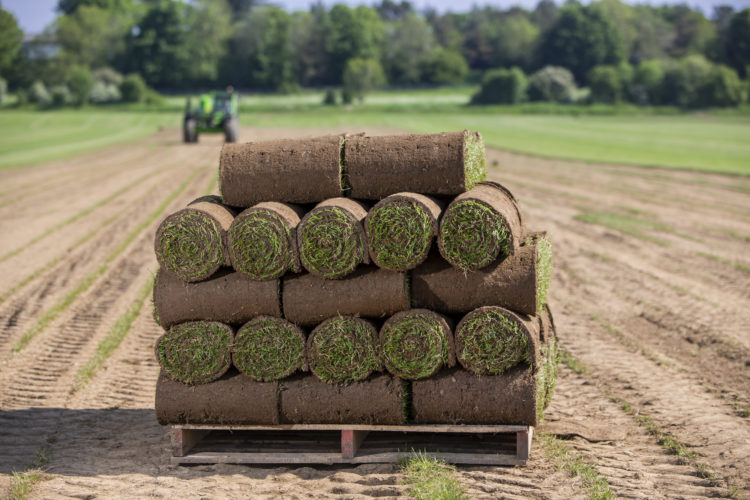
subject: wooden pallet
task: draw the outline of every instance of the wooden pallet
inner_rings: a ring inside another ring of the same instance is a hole
[[[417,452],[456,464],[495,465],[524,465],[529,457],[533,427],[516,425],[407,425],[400,426],[360,425],[296,424],[292,425],[246,426],[236,425],[174,425],[171,430],[173,464],[343,464],[392,463],[413,455]]]

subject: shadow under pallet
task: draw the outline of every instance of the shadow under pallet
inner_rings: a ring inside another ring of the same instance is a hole
[[[524,465],[529,457],[534,427],[518,425],[343,425],[327,424],[259,425],[175,425],[171,427],[172,464],[343,464],[394,463],[419,453],[425,456],[438,458],[454,464],[493,465]]]

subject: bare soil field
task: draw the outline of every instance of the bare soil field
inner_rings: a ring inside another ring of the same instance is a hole
[[[555,269],[550,299],[565,356],[555,397],[537,434],[527,467],[459,467],[456,475],[472,498],[586,498],[591,492],[570,463],[592,465],[615,497],[648,498],[749,497],[750,493],[750,186],[749,178],[540,159],[489,149],[490,179],[506,184],[520,200],[530,228],[551,233]],[[320,467],[170,466],[168,430],[157,424],[152,407],[158,368],[151,346],[160,333],[152,318],[150,299],[138,300],[157,267],[152,245],[154,231],[162,218],[203,193],[214,192],[221,137],[203,137],[198,145],[182,145],[177,132],[170,129],[138,142],[110,148],[45,165],[0,172],[0,476],[0,496],[8,495],[13,472],[41,464],[46,472],[30,489],[29,498],[281,498],[403,498],[409,495],[398,466]],[[76,377],[80,368],[96,357],[99,344],[132,308],[133,324],[124,338],[86,384]],[[244,139],[311,134],[306,130],[246,130]],[[554,450],[567,449],[566,459]]]

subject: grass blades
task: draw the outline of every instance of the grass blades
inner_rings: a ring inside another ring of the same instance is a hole
[[[396,271],[401,271],[413,268],[425,258],[431,246],[433,237],[433,224],[430,216],[419,203],[402,199],[387,202],[374,208],[370,213],[367,220],[367,238],[371,254],[375,263],[380,267]]]
[[[641,218],[631,215],[600,211],[590,211],[577,214],[573,219],[589,224],[599,225],[640,239],[652,242],[662,246],[669,246],[668,242],[662,239],[652,236],[649,232],[669,232],[671,228],[661,223]]]
[[[109,356],[119,347],[123,340],[130,330],[133,323],[139,314],[147,297],[151,295],[154,284],[154,276],[152,276],[139,290],[135,298],[129,307],[116,321],[113,325],[105,338],[101,340],[95,353],[76,373],[71,393],[74,393],[84,388],[93,377]]]
[[[404,380],[413,380],[428,377],[436,373],[442,366],[450,363],[451,349],[449,343],[450,330],[445,322],[439,315],[425,311],[415,310],[397,314],[386,322],[381,333],[381,353],[383,362],[388,371]]]
[[[473,188],[477,183],[486,180],[486,156],[484,143],[482,137],[479,133],[472,133],[466,129],[465,134],[464,156],[466,188],[468,190]]]
[[[308,341],[308,352],[310,367],[314,374],[323,381],[330,383],[344,383],[353,382],[364,379],[380,367],[376,337],[376,331],[372,325],[364,320],[349,316],[340,316],[325,321],[313,330]]]
[[[545,454],[550,458],[554,460],[559,469],[568,471],[572,477],[579,477],[589,499],[594,500],[608,500],[614,498],[614,493],[611,489],[606,479],[600,475],[596,466],[586,461],[572,450],[566,443],[551,434],[539,433],[535,437],[540,441],[545,450]]]
[[[173,380],[188,384],[197,384],[208,383],[221,377],[231,367],[231,346],[234,335],[231,328],[221,323],[215,322],[193,321],[174,326],[157,341],[156,351],[160,366]]]
[[[233,267],[238,271],[256,280],[265,280],[279,278],[294,268],[294,244],[292,230],[284,219],[279,214],[267,209],[251,209],[238,216],[232,224],[229,231],[229,241]]]
[[[13,352],[19,352],[38,334],[42,331],[65,310],[102,275],[106,272],[109,266],[141,232],[154,222],[166,209],[187,187],[203,169],[197,169],[165,199],[160,206],[126,236],[124,240],[105,258],[104,263],[85,277],[74,289],[69,292],[57,303],[43,313],[39,318],[22,336],[13,347]]]
[[[298,228],[299,234],[299,248],[300,256],[303,266],[310,272],[331,279],[341,278],[348,274],[364,261],[366,248],[364,234],[360,224],[348,212],[338,207],[321,207],[308,214]]]
[[[305,367],[305,335],[299,327],[283,319],[267,316],[259,316],[242,326],[237,333],[232,348],[232,357],[234,365],[243,373],[258,381],[270,381],[282,379]]]
[[[536,243],[537,247],[537,261],[536,265],[537,269],[537,311],[542,311],[547,301],[552,274],[552,248],[549,238],[546,236],[538,239]]]
[[[8,496],[9,500],[25,500],[31,492],[33,485],[46,478],[46,474],[45,469],[49,463],[50,457],[50,452],[49,447],[52,440],[48,437],[47,442],[38,450],[36,455],[32,461],[23,472],[12,471],[12,475],[10,483],[10,490]]]
[[[469,496],[454,476],[455,468],[442,461],[426,455],[418,451],[413,457],[407,459],[402,466],[402,471],[405,475],[404,484],[410,485],[409,494],[419,500],[468,500]]]
[[[472,200],[465,200],[454,204],[447,209],[440,225],[439,241],[441,254],[453,266],[463,271],[476,270],[486,266],[492,262],[499,256],[503,258],[509,254],[509,235],[503,217],[486,204]]]
[[[460,323],[455,333],[456,353],[458,359],[465,368],[479,375],[496,375],[501,373],[523,361],[528,361],[529,357],[527,336],[515,319],[509,316],[501,307],[484,307],[469,313]]]
[[[159,261],[162,266],[186,281],[197,281],[207,278],[220,266],[224,263],[224,250],[222,230],[216,220],[211,216],[199,210],[188,207],[169,216],[163,221],[158,230],[157,235],[156,253]]]

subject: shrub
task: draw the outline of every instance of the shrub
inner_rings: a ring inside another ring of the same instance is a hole
[[[122,98],[118,87],[113,84],[108,84],[101,80],[97,80],[92,87],[89,98],[92,103],[99,104],[119,101]]]
[[[119,88],[123,101],[131,103],[143,102],[146,98],[148,88],[142,77],[138,74],[130,74],[125,76]]]
[[[701,106],[700,89],[706,85],[711,74],[712,66],[703,56],[693,55],[684,58],[668,66],[665,72],[660,91],[660,103],[684,107],[696,107]]]
[[[663,82],[665,69],[664,64],[658,60],[644,60],[638,65],[633,74],[632,81],[628,88],[628,98],[633,102],[637,104],[656,104],[660,102],[660,90]]]
[[[0,104],[2,104],[6,101],[7,97],[8,86],[7,85],[7,81],[1,77],[0,78]]]
[[[122,83],[124,78],[122,74],[111,68],[107,67],[103,67],[96,70],[92,73],[94,80],[102,82],[107,85],[113,85],[117,87],[119,93],[119,87]]]
[[[422,64],[422,72],[424,81],[435,84],[449,84],[462,82],[467,76],[469,69],[467,62],[461,53],[457,51],[438,47],[433,52],[429,58]]]
[[[375,88],[382,87],[386,82],[385,74],[379,61],[376,59],[352,58],[347,63],[343,75],[343,80],[344,88],[350,90],[353,96],[362,101],[366,93]]]
[[[621,101],[623,92],[623,84],[620,73],[615,66],[607,65],[595,66],[588,74],[588,79],[591,92],[591,97],[593,101],[607,103],[617,103]]]
[[[535,101],[574,102],[576,97],[577,89],[575,81],[571,72],[565,68],[553,66],[546,66],[529,77],[528,94],[530,100]]]
[[[327,89],[324,96],[323,103],[325,105],[336,105],[337,101],[336,95],[334,91],[335,90],[328,88],[330,89]]]
[[[49,105],[52,101],[52,97],[43,82],[39,80],[33,82],[31,86],[29,87],[27,95],[29,102],[38,104],[43,105]]]
[[[54,86],[50,88],[51,104],[57,107],[65,106],[74,103],[75,101],[74,97],[67,85],[63,84],[58,85]]]
[[[341,91],[341,100],[343,104],[347,105],[352,103],[353,99],[353,94],[352,90],[346,87],[344,87]]]
[[[527,86],[527,80],[522,70],[518,68],[510,69],[497,69],[486,72],[483,78],[480,89],[471,99],[471,104],[512,104],[521,102],[525,97]]]
[[[75,69],[68,80],[68,87],[72,97],[72,101],[78,105],[82,105],[88,102],[92,88],[94,84],[94,79],[89,69],[85,67],[80,67]]]
[[[701,106],[737,106],[745,100],[745,86],[735,71],[727,66],[721,65],[716,65],[712,69],[705,82],[699,90],[698,104]]]

